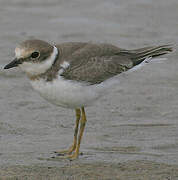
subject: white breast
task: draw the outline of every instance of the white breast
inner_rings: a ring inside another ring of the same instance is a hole
[[[42,79],[33,81],[31,81],[31,83],[34,89],[38,91],[41,96],[52,103],[53,104],[64,107],[71,108],[77,108],[90,105],[96,100],[100,97],[101,93],[100,88],[99,89],[97,85],[87,85],[87,84],[69,80],[64,80],[60,75],[59,77],[51,82],[48,82]]]

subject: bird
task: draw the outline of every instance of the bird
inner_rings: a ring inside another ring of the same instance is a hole
[[[73,144],[66,150],[56,151],[56,157],[62,156],[71,160],[77,159],[79,156],[81,142],[87,119],[85,111],[86,107],[93,105],[95,101],[97,101],[104,95],[106,91],[114,86],[113,82],[118,80],[118,76],[123,73],[131,70],[143,64],[147,63],[155,57],[169,53],[173,51],[173,46],[170,44],[146,47],[137,49],[129,50],[123,49],[111,44],[107,43],[77,42],[66,42],[54,45],[45,41],[37,39],[30,39],[23,42],[19,43],[15,49],[15,59],[5,66],[4,69],[9,69],[15,67],[19,67],[28,77],[32,86],[39,94],[42,97],[53,104],[61,107],[73,109],[76,117],[75,124]]]

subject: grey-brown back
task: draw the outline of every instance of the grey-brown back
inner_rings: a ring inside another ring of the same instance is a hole
[[[141,63],[145,58],[149,57],[153,57],[161,55],[166,54],[172,51],[172,47],[169,45],[157,46],[149,47],[133,50],[125,50],[109,44],[101,44],[83,43],[64,43],[56,46],[59,50],[59,54],[58,58],[51,69],[43,76],[46,76],[47,80],[50,81],[58,75],[58,71],[63,67],[59,66],[65,61],[70,64],[68,68],[62,70],[65,71],[61,74],[66,80],[83,81],[92,84],[100,83],[112,77],[128,70]]]

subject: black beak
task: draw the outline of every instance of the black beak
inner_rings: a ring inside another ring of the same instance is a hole
[[[20,64],[21,64],[20,60],[16,58],[15,59],[4,67],[4,69],[8,69],[11,68],[16,67]]]

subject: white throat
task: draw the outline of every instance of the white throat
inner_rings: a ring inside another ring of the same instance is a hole
[[[21,70],[33,76],[36,75],[38,75],[44,73],[51,67],[55,60],[58,54],[58,50],[54,45],[53,47],[53,51],[50,57],[45,60],[42,62],[38,63],[28,62],[24,62],[18,66],[22,69]]]

